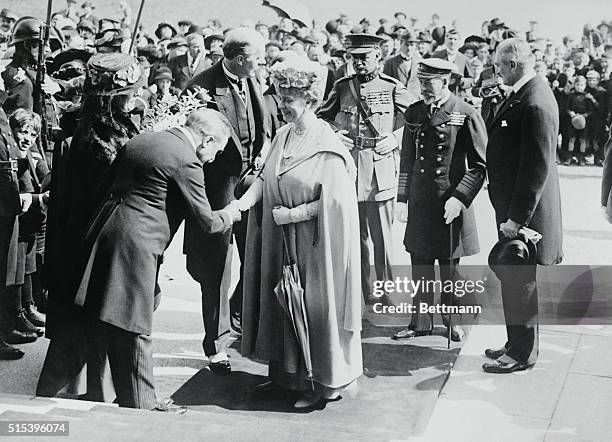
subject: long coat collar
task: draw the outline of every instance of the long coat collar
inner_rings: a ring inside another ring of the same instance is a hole
[[[541,80],[536,76],[530,80],[511,98],[505,101],[495,116],[490,125],[489,128],[493,128],[502,117],[508,112],[517,106],[524,98],[527,94],[535,85],[537,81]]]

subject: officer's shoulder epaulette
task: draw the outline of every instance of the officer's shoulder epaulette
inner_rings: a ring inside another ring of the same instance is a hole
[[[401,85],[402,84],[400,81],[393,77],[383,73],[380,73],[379,75],[381,79],[382,79],[395,84],[397,85]]]

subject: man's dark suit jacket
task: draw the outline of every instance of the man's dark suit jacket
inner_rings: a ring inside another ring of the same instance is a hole
[[[489,181],[489,195],[496,214],[497,226],[509,219],[542,233],[542,238],[538,244],[538,264],[549,265],[560,263],[562,256],[562,230],[559,182],[556,163],[556,154],[559,123],[558,107],[553,94],[546,81],[538,77],[534,77],[504,103],[487,128],[489,135],[486,158]]]
[[[194,148],[178,128],[163,132],[142,134],[132,139],[119,154],[110,173],[111,184],[104,204],[93,218],[85,243],[87,251],[82,262],[84,270],[75,302],[82,305],[100,320],[134,333],[149,335],[151,331],[158,271],[162,256],[182,221],[186,219],[191,222],[200,239],[209,234],[224,232],[231,227],[232,221],[227,214],[212,211],[206,195],[201,163],[197,157]]]
[[[404,60],[400,53],[389,58],[384,62],[383,73],[395,78],[407,87],[410,92],[415,96],[420,96],[420,83],[417,76],[418,70],[418,65],[422,58],[417,55],[412,58],[410,71],[408,73],[403,66]]]
[[[208,91],[212,101],[208,103],[208,107],[217,110],[227,117],[232,127],[231,136],[224,150],[213,163],[204,166],[204,173],[207,185],[207,195],[213,210],[218,210],[223,208],[234,199],[233,190],[243,169],[242,152],[239,130],[234,102],[232,95],[232,87],[223,69],[221,61],[192,78],[186,89],[190,90],[195,86],[201,87]],[[215,263],[216,272],[222,274],[229,241],[229,237],[216,235],[203,240],[196,235],[190,224],[186,222],[185,231],[184,251],[187,255],[187,268],[194,279],[201,281],[204,276],[200,273],[206,268],[210,269],[211,261]],[[269,139],[269,116],[265,106],[260,84],[256,79],[250,77],[247,81],[255,119],[255,136],[251,150],[251,161],[260,153],[265,141]]]
[[[182,91],[193,77],[211,67],[210,61],[204,56],[202,56],[195,71],[191,74],[189,69],[188,62],[187,53],[173,58],[168,61],[168,67],[171,71],[173,76],[173,86]]]
[[[459,73],[464,77],[474,77],[469,67],[467,58],[463,53],[458,52],[455,57],[453,63],[457,65]],[[447,49],[442,49],[436,52],[431,56],[434,58],[438,58],[443,59],[449,61],[449,57]]]

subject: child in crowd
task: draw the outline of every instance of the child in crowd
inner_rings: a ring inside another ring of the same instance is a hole
[[[568,147],[570,153],[574,152],[577,139],[579,143],[579,154],[572,157],[572,160],[576,159],[580,165],[585,165],[585,154],[587,146],[587,137],[589,129],[589,123],[590,119],[597,107],[597,103],[593,96],[586,91],[587,81],[584,76],[577,76],[574,85],[574,90],[569,94],[568,103],[568,113],[571,119],[570,137]]]
[[[24,213],[19,218],[18,247],[14,278],[15,284],[10,286],[7,291],[6,307],[8,332],[14,330],[31,335],[35,338],[43,335],[46,317],[38,311],[33,298],[33,284],[42,261],[37,259],[37,254],[42,255],[44,251],[46,208],[49,194],[46,190],[50,180],[50,172],[44,157],[40,155],[37,144],[41,128],[41,119],[39,115],[19,107],[9,116],[9,124],[18,147],[19,167],[18,173],[20,193],[31,195],[23,209]]]
[[[596,108],[589,122],[589,130],[587,136],[589,145],[593,151],[595,165],[603,165],[604,153],[602,147],[607,139],[605,127],[608,110],[608,105],[607,101],[608,91],[604,88],[600,86],[600,73],[594,70],[590,70],[586,75],[587,85],[586,92],[590,94],[594,97],[596,104]]]

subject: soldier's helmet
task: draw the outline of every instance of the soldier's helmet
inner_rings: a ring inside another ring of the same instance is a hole
[[[44,25],[39,19],[29,16],[24,16],[15,23],[10,43],[10,45],[15,45],[15,44],[23,41],[40,39],[41,35],[41,30]]]

